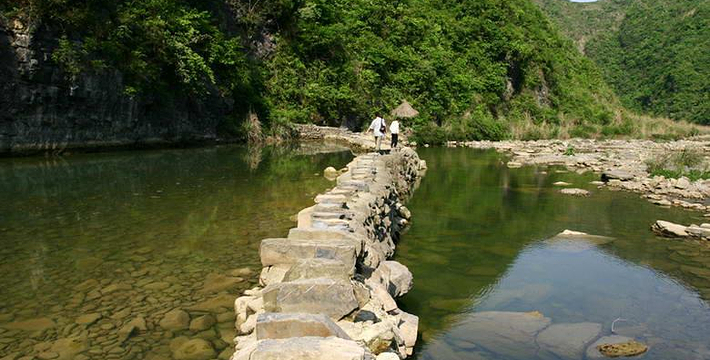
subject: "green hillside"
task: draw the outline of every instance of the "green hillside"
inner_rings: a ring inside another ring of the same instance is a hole
[[[686,120],[703,124],[710,124],[710,2],[694,0],[602,0],[595,3],[572,3],[562,0],[535,0],[557,23],[559,28],[574,40],[587,56],[598,64],[608,83],[613,86],[625,106],[654,115]]]
[[[376,112],[386,113],[404,99],[410,101],[422,114],[404,126],[415,130],[419,141],[436,142],[447,140],[632,135],[636,130],[635,121],[623,112],[594,64],[574,50],[574,44],[561,35],[531,0],[397,0],[285,0],[265,2],[242,0],[157,0],[135,1],[2,0],[0,10],[8,22],[15,17],[34,23],[37,29],[50,28],[57,39],[51,58],[65,70],[67,81],[80,72],[118,70],[126,76],[126,95],[170,97],[177,93],[194,96],[219,95],[233,104],[232,116],[224,120],[223,131],[241,134],[255,130],[253,122],[244,121],[251,112],[257,114],[267,134],[280,135],[293,123],[312,123],[362,128]]]

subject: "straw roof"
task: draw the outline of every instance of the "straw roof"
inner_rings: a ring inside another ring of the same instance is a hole
[[[405,100],[400,105],[391,112],[391,116],[395,117],[406,118],[411,118],[416,117],[420,113],[415,109]]]

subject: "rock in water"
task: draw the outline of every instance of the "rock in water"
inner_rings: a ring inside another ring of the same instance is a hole
[[[217,355],[212,346],[208,341],[201,339],[192,339],[184,342],[178,346],[173,353],[173,357],[177,360],[208,360],[213,358]]]
[[[656,233],[662,236],[671,237],[688,237],[687,227],[669,222],[668,221],[658,220],[652,226],[652,230]]]
[[[585,346],[595,339],[601,331],[601,324],[595,323],[577,323],[573,324],[559,324],[551,325],[540,333],[537,338],[537,342],[541,348],[540,352],[549,353],[564,358],[577,359],[581,358],[585,350]]]
[[[330,180],[332,180],[338,177],[340,173],[333,167],[327,167],[324,171],[323,173],[326,178]]]
[[[544,243],[550,246],[553,250],[564,252],[570,252],[574,253],[584,251],[612,241],[612,238],[595,235],[590,235],[586,233],[569,230],[564,230],[563,232],[545,241]]]
[[[216,321],[212,315],[207,314],[194,319],[190,322],[189,329],[196,332],[203,331],[208,329],[212,327],[216,322]]]
[[[585,197],[590,195],[590,192],[586,190],[577,188],[568,188],[560,190],[560,193],[567,195],[580,196]]]
[[[165,315],[159,324],[163,329],[170,330],[180,330],[187,329],[189,325],[190,319],[189,314],[182,310],[178,309],[174,309],[167,313]]]
[[[551,324],[551,319],[544,316],[538,312],[507,312],[492,311],[476,313],[465,320],[449,334],[451,338],[473,343],[489,351],[506,357],[522,359],[531,359],[536,357],[538,347],[535,341],[537,334]]]
[[[634,340],[628,337],[616,335],[611,336],[606,336],[599,339],[587,347],[586,354],[586,359],[601,359],[605,357],[599,350],[598,347],[603,345],[618,344],[626,343]]]
[[[621,170],[611,170],[603,173],[601,177],[603,182],[607,182],[610,180],[614,179],[622,181],[629,181],[634,179],[634,175],[628,172]]]
[[[28,320],[11,322],[3,325],[4,328],[11,330],[34,331],[43,331],[47,329],[55,327],[57,325],[51,319],[47,318],[37,318]]]
[[[554,186],[570,186],[571,184],[566,182],[560,181],[553,183]]]

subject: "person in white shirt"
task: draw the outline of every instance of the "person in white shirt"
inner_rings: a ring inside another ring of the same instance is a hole
[[[399,126],[399,120],[395,120],[391,123],[390,127],[391,139],[391,147],[392,149],[396,148],[398,144]]]
[[[378,152],[380,151],[382,138],[385,136],[386,130],[386,123],[384,119],[377,115],[375,119],[373,119],[369,128],[368,127],[368,132],[373,131],[375,136],[376,148]]]

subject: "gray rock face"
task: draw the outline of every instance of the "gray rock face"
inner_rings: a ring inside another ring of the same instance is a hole
[[[296,337],[312,336],[319,337],[336,337],[350,340],[349,336],[336,324],[327,316],[318,314],[299,314],[277,313],[265,313],[258,316],[255,329],[257,340],[272,339],[282,339]]]
[[[171,100],[148,94],[134,97],[124,94],[123,74],[116,70],[88,71],[77,76],[70,82],[67,75],[49,57],[62,33],[48,26],[14,28],[0,20],[0,82],[0,148],[0,153],[21,153],[43,151],[56,151],[64,148],[114,146],[154,145],[215,139],[220,119],[230,112],[230,107],[215,90],[200,99],[175,91]]]
[[[323,314],[337,320],[352,312],[358,305],[354,292],[352,284],[348,282],[324,278],[317,278],[270,285],[263,289],[264,309],[268,312],[297,312],[315,314]]]
[[[256,343],[249,348],[243,350],[236,354],[233,360],[361,360],[370,359],[371,355],[366,353],[365,349],[355,342],[333,337],[329,338],[313,337],[301,337],[296,338],[273,340],[263,340]]]
[[[337,260],[354,267],[357,250],[356,244],[346,240],[311,240],[289,239],[266,239],[261,242],[260,253],[262,265],[267,266],[282,264],[295,264],[304,259],[315,258],[321,258]]]
[[[595,323],[577,323],[573,324],[555,324],[550,326],[538,334],[537,340],[541,353],[549,353],[564,358],[576,359],[581,358],[585,350],[585,346],[595,339],[601,331],[601,324]]]
[[[487,350],[507,357],[523,359],[536,357],[538,347],[535,341],[537,334],[552,323],[550,319],[537,312],[528,313],[516,312],[502,312],[492,311],[476,313],[465,320],[454,330],[450,333],[451,337],[461,341],[470,342]]]

